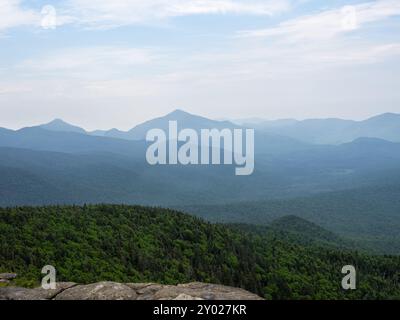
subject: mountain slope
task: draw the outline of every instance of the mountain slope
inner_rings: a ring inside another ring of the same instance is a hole
[[[49,151],[69,153],[109,152],[118,154],[131,155],[137,154],[141,156],[145,153],[145,143],[138,141],[129,141],[104,137],[97,137],[73,132],[55,131],[51,131],[38,127],[33,127],[29,128],[24,128],[16,131],[8,130],[4,132],[0,132],[0,147],[20,148],[44,151]]]
[[[254,191],[249,187],[254,183],[259,186],[264,180],[263,174],[249,178],[234,176],[234,166],[150,166],[143,158],[103,152],[79,153],[66,153],[10,148],[0,148],[0,167],[23,171],[27,174],[18,177],[19,183],[12,194],[0,193],[0,206],[21,205],[54,204],[58,203],[65,204],[100,203],[104,202],[113,203],[129,203],[150,204],[154,205],[178,203],[201,203],[205,201],[214,203],[222,198],[227,200],[234,195],[244,199],[250,199]],[[49,186],[43,194],[47,196],[35,197],[31,195],[29,190],[33,190],[44,182]],[[0,183],[6,190],[10,181],[0,176]],[[54,190],[62,190],[61,194],[53,191],[52,184],[57,186]],[[249,186],[245,192],[241,189],[243,185]],[[226,188],[226,183],[232,184],[232,188]],[[29,179],[34,176],[35,180]]]
[[[246,224],[242,224],[238,223],[234,224],[228,224],[229,227],[239,230],[247,232],[251,234],[255,234],[267,237],[309,246],[311,245],[334,248],[351,249],[365,249],[360,246],[347,239],[344,239],[316,224],[294,215],[290,215],[275,219],[266,225]]]
[[[342,239],[333,233],[313,223],[301,218],[294,215],[290,215],[288,216],[284,216],[272,221],[268,226],[273,232],[288,235],[289,238],[292,237],[302,243],[322,244],[328,244],[334,246],[342,246],[346,243]]]
[[[87,283],[106,280],[124,282],[158,282],[170,284],[198,281],[241,287],[270,299],[399,299],[398,273],[399,257],[369,256],[351,251],[306,246],[261,235],[245,233],[222,225],[209,224],[197,218],[169,210],[157,208],[99,205],[95,206],[71,207],[59,206],[53,207],[0,209],[0,271],[17,272],[19,281],[26,285],[34,285],[42,277],[41,268],[48,263],[56,267],[58,281],[66,280],[81,283]],[[342,267],[348,264],[357,265],[358,289],[345,292],[341,289]]]

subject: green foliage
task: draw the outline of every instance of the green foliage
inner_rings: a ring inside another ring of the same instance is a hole
[[[126,282],[156,282],[171,284],[193,281],[209,282],[241,287],[272,299],[400,299],[400,257],[388,256],[373,256],[347,250],[297,242],[273,232],[254,232],[249,228],[208,223],[198,218],[167,209],[116,205],[86,205],[81,206],[23,207],[0,209],[0,271],[17,272],[20,285],[32,286],[40,281],[42,266],[50,264],[56,267],[58,281],[69,281],[87,283],[104,280]],[[355,265],[358,271],[358,289],[350,292],[341,290],[341,268],[349,263]],[[320,231],[317,235],[325,239],[328,235]],[[303,226],[303,221],[295,222]]]
[[[276,219],[292,214],[312,222],[344,238],[351,240],[357,248],[366,249],[375,253],[400,254],[400,220],[399,216],[400,208],[400,184],[378,186],[340,191],[320,193],[313,196],[289,199],[280,199],[264,201],[251,201],[212,205],[184,206],[175,206],[176,209],[194,214],[212,222],[237,223],[247,223],[268,226]],[[392,173],[393,179],[397,179],[398,171]]]

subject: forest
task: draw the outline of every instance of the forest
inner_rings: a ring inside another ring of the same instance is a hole
[[[203,219],[168,209],[151,207],[116,205],[83,205],[79,206],[60,206],[0,208],[0,272],[16,272],[18,276],[14,284],[31,287],[39,284],[42,276],[41,269],[44,265],[53,265],[57,271],[57,280],[84,283],[100,281],[139,282],[153,282],[173,284],[197,281],[221,284],[244,288],[268,299],[400,299],[400,256],[374,255],[352,248],[352,244],[321,228],[302,219],[292,216],[259,228],[243,224],[230,225],[207,222]],[[341,286],[341,270],[344,265],[355,265],[357,272],[357,290],[344,291]]]

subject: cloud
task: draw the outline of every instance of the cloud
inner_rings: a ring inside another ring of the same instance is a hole
[[[70,0],[66,2],[65,13],[75,18],[76,23],[96,28],[106,28],[137,24],[145,24],[182,16],[208,14],[233,14],[256,15],[265,15],[269,16],[286,11],[292,6],[290,0],[145,0],[113,0],[115,1],[101,0],[96,1],[88,0]]]
[[[62,0],[51,6],[57,15],[55,22],[56,26],[71,24],[92,28],[101,29],[140,24],[158,24],[169,19],[182,16],[212,14],[262,15],[271,16],[289,10],[292,2],[297,0],[112,0]],[[20,0],[0,0],[0,31],[16,27],[25,26],[40,27],[46,12],[42,12],[42,8],[30,9]]]
[[[332,38],[343,33],[359,29],[366,24],[386,19],[400,14],[400,1],[396,0],[378,0],[378,1],[362,3],[354,6],[345,6],[341,8],[328,10],[315,14],[305,16],[282,22],[276,27],[264,29],[240,31],[239,34],[240,37],[276,37],[282,40],[290,41],[317,40]]]
[[[0,82],[0,95],[20,94],[25,93],[32,92],[32,89],[27,85],[26,85],[19,83],[12,83],[6,82],[8,83],[2,82]]]
[[[28,74],[38,77],[48,76],[77,77],[89,79],[98,77],[102,78],[111,76],[115,74],[134,72],[135,68],[147,67],[159,58],[155,49],[124,47],[102,46],[88,47],[65,48],[51,52],[39,57],[28,59],[20,63],[15,67],[19,73]]]
[[[21,0],[0,0],[0,31],[15,27],[21,26],[34,25],[38,25],[40,19],[38,14],[32,10],[21,8]]]
[[[43,108],[54,114],[62,110],[77,118],[82,112],[103,114],[105,125],[118,112],[119,122],[130,125],[127,115],[131,114],[133,118],[163,112],[163,108],[174,106],[190,106],[216,112],[261,112],[276,105],[276,113],[302,114],[301,107],[315,104],[315,110],[330,103],[332,110],[343,103],[344,113],[355,105],[372,104],[382,97],[388,100],[400,101],[393,88],[398,81],[397,65],[400,49],[399,36],[387,29],[390,25],[384,20],[398,14],[400,1],[383,0],[363,3],[355,6],[328,10],[283,22],[271,28],[241,32],[240,37],[218,38],[219,42],[209,42],[205,37],[198,46],[161,41],[158,47],[140,47],[136,44],[129,44],[130,36],[121,43],[121,37],[112,40],[107,34],[94,46],[77,47],[89,34],[84,32],[75,47],[62,48],[59,41],[44,50],[27,50],[25,60],[13,66],[6,57],[1,75],[6,81],[0,85],[0,102],[18,117],[20,113],[12,110],[14,106],[19,110],[43,104]],[[65,32],[80,32],[79,27],[103,28],[165,21],[178,16],[206,14],[245,14],[269,16],[288,10],[296,1],[219,1],[165,0],[133,1],[96,1],[70,0],[57,7],[58,17],[70,17],[63,22],[80,25]],[[36,24],[35,19],[17,19],[7,25]],[[15,6],[19,2],[13,1],[13,10],[22,11]],[[370,22],[364,33],[359,32]],[[354,11],[357,19],[352,21]],[[352,37],[344,36],[351,32]]]
[[[281,0],[269,1],[249,1],[227,0],[196,0],[192,1],[188,1],[169,1],[166,12],[167,15],[175,16],[184,15],[207,14],[229,14],[227,13],[239,14],[272,15],[289,9],[290,5],[288,1]]]
[[[252,72],[258,74],[256,69],[257,65],[262,69],[261,65],[271,73],[276,75],[283,74],[289,75],[294,72],[299,73],[316,71],[321,72],[321,68],[334,68],[344,66],[352,67],[364,64],[372,64],[384,61],[389,58],[400,55],[400,45],[398,37],[391,33],[389,25],[385,25],[384,38],[371,36],[376,30],[382,35],[381,22],[395,16],[400,15],[400,0],[379,0],[377,1],[360,3],[356,5],[331,9],[281,22],[277,26],[269,28],[239,32],[236,40],[244,47],[250,48],[248,54],[251,58]],[[378,22],[364,32],[363,27],[372,22]],[[351,32],[352,37],[347,36]]]

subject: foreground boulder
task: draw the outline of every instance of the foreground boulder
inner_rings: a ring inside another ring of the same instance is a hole
[[[124,284],[112,282],[101,282],[87,285],[80,285],[73,283],[58,283],[56,290],[45,290],[41,288],[30,289],[10,287],[0,288],[0,300],[262,300],[259,296],[242,289],[218,285],[199,283],[180,284],[176,286],[168,285],[162,285],[151,283],[130,283]]]

